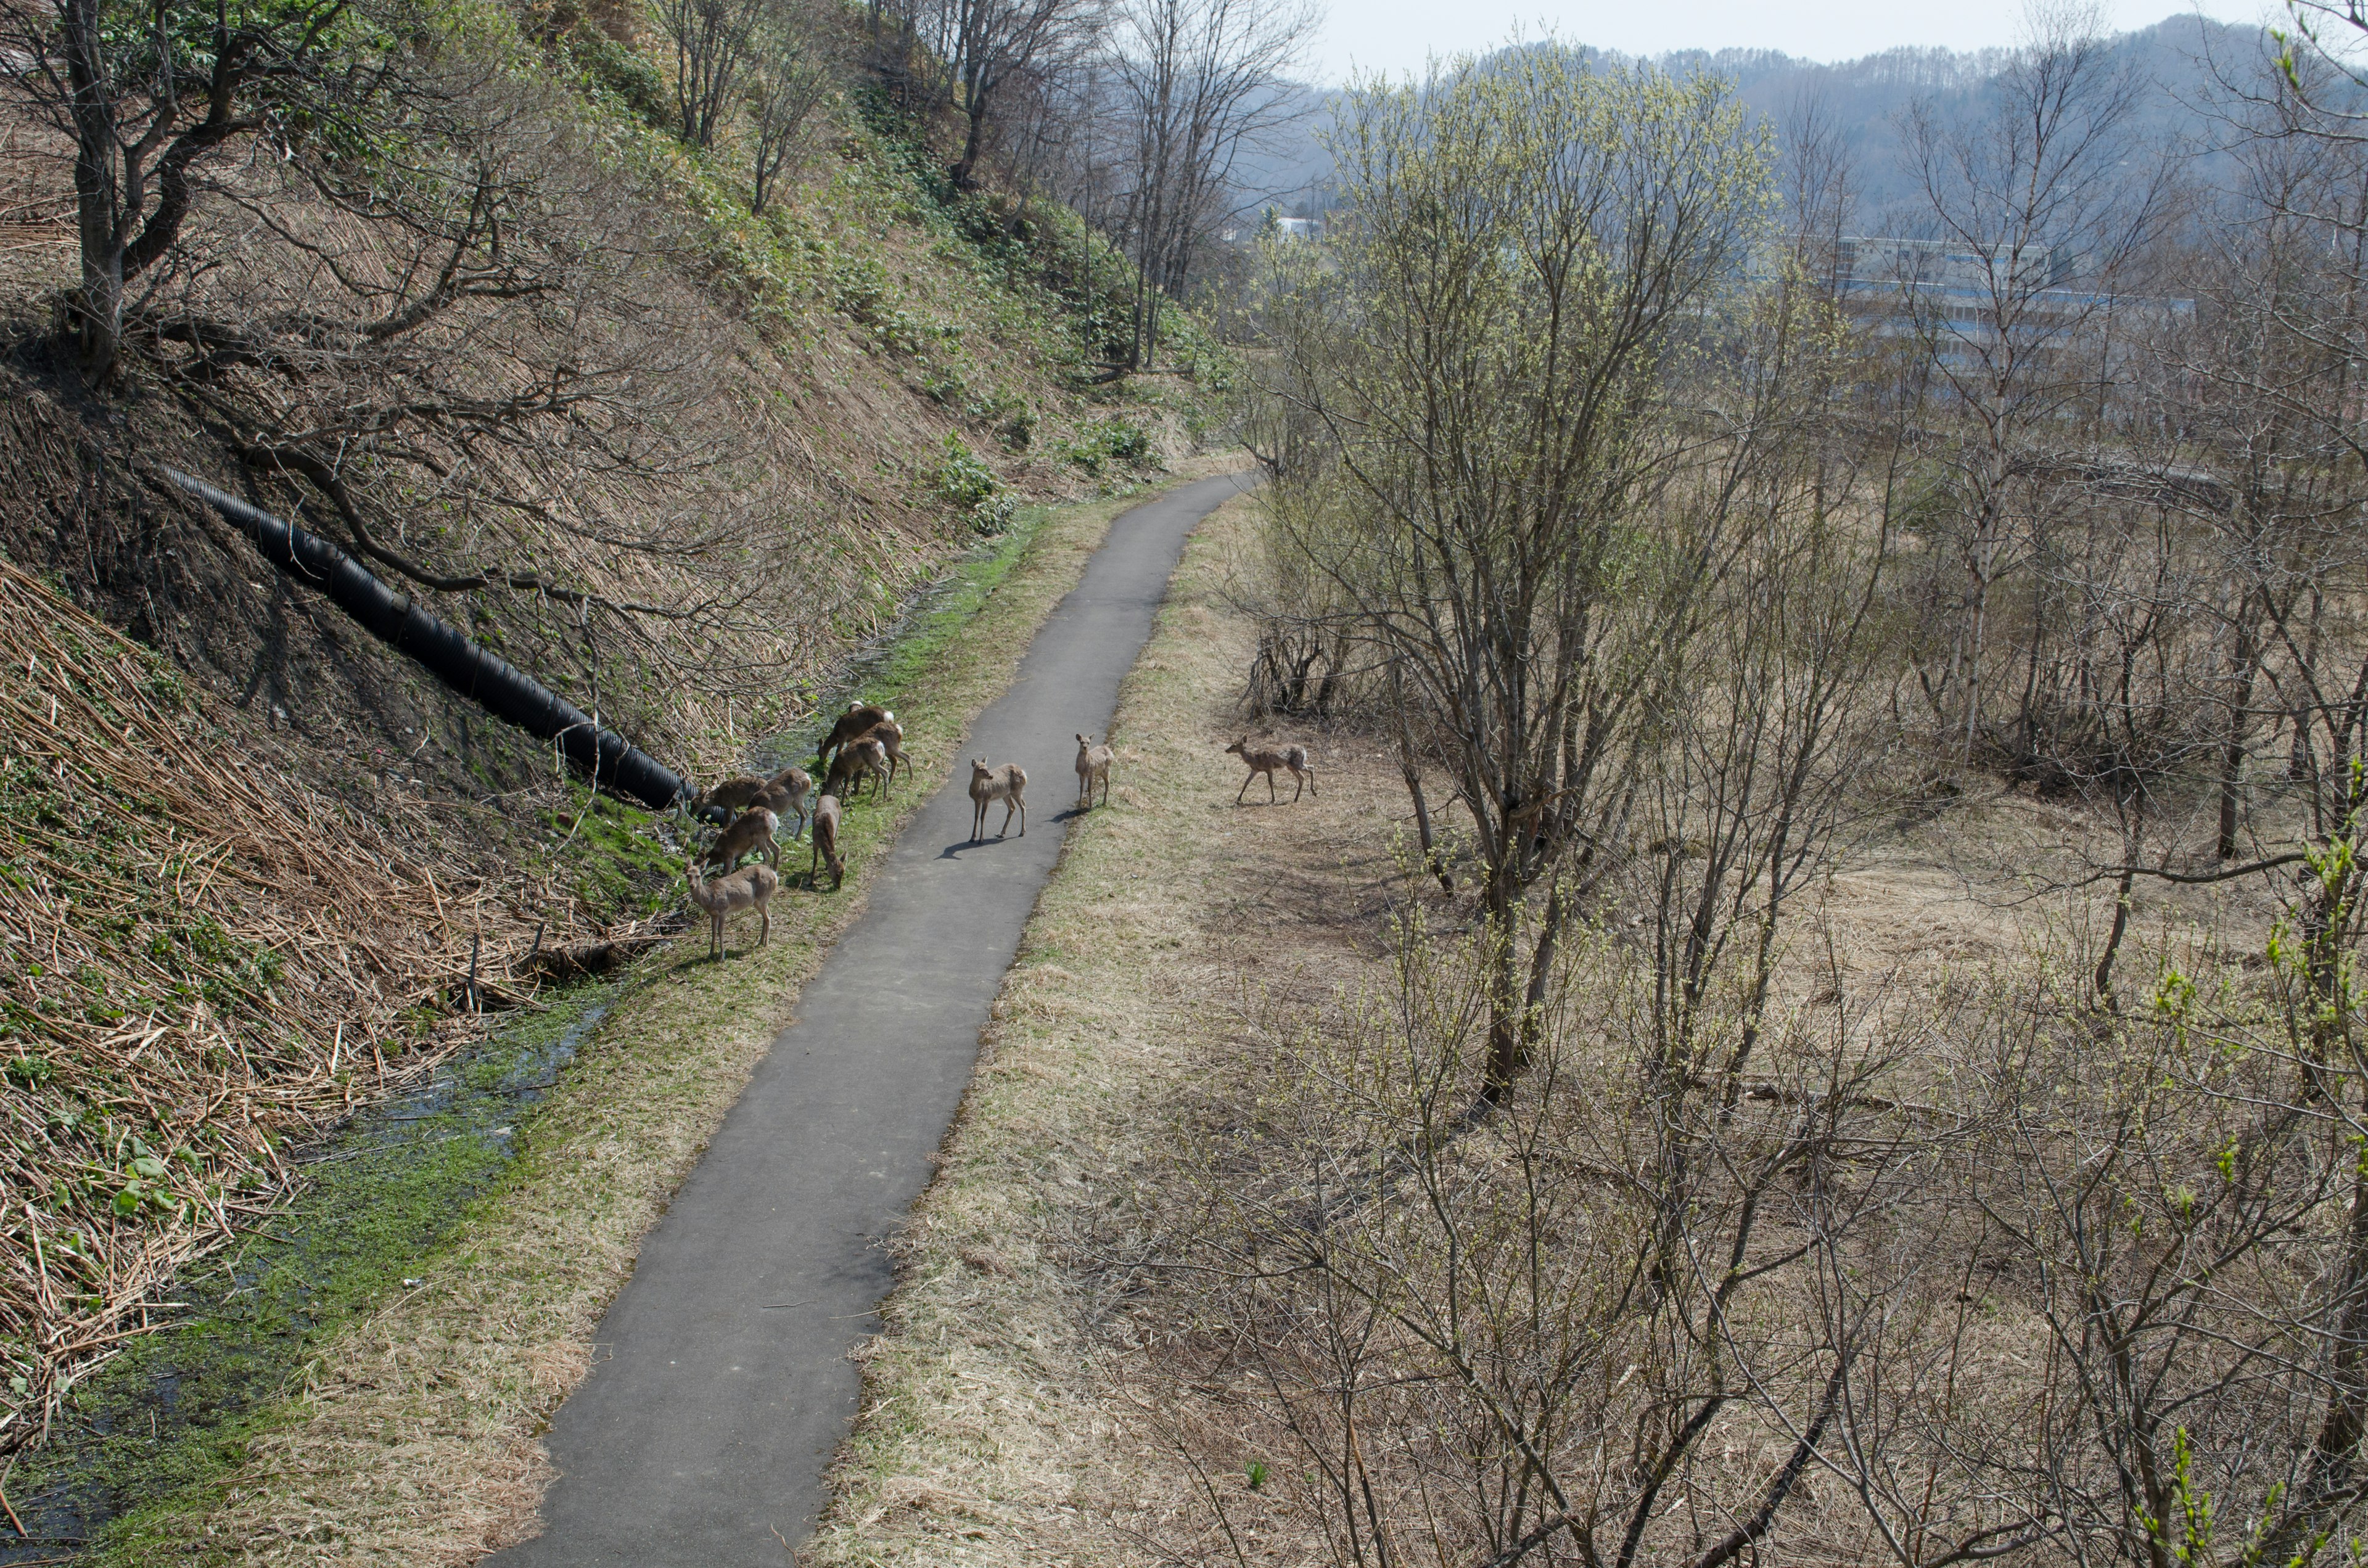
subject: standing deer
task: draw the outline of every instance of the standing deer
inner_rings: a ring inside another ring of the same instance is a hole
[[[1263,773],[1269,781],[1270,804],[1276,800],[1275,773],[1286,768],[1293,774],[1298,786],[1294,792],[1294,803],[1303,792],[1315,794],[1314,768],[1304,745],[1290,743],[1279,749],[1250,748],[1246,735],[1225,748],[1226,754],[1239,756],[1249,769],[1236,801],[1240,804],[1249,784]]]
[[[812,821],[813,858],[809,869],[809,889],[818,889],[818,869],[826,863],[834,875],[834,891],[837,891],[843,882],[844,861],[837,849],[837,841],[841,823],[841,805],[836,797],[825,793],[815,802]]]
[[[891,785],[897,772],[909,769],[911,766],[905,756],[903,749],[904,729],[891,713],[872,728],[864,738],[877,742],[885,753],[888,766],[887,779]]]
[[[700,862],[695,858],[685,865],[690,902],[709,914],[711,926],[711,959],[719,960],[723,956],[724,924],[728,914],[753,907],[760,914],[763,923],[757,946],[764,946],[769,937],[768,900],[780,886],[780,878],[774,869],[759,863],[709,881],[702,878]]]
[[[876,791],[884,797],[888,770],[888,753],[881,741],[867,737],[845,744],[832,761],[823,793],[850,800],[848,787],[851,783],[855,792],[860,793],[863,780],[868,777],[877,781]]]
[[[997,836],[1007,834],[1015,810],[1019,814],[1022,837],[1026,830],[1024,794],[1028,776],[1016,762],[991,769],[983,759],[973,759],[969,792],[974,806],[971,843],[978,843],[984,836],[983,828],[988,803],[1000,799],[1007,803],[1007,815]]]
[[[750,808],[722,832],[700,858],[701,864],[722,868],[728,872],[735,869],[742,858],[752,853],[763,853],[777,869],[780,857],[775,835],[780,822],[776,812],[761,806]]]
[[[827,762],[842,747],[869,734],[881,723],[894,722],[893,711],[876,706],[860,703],[850,703],[817,750],[818,759]]]
[[[1107,744],[1096,746],[1086,734],[1076,733],[1078,748],[1075,765],[1080,790],[1078,804],[1080,810],[1091,809],[1094,786],[1099,783],[1101,789],[1103,805],[1108,803],[1110,767],[1115,754]]]

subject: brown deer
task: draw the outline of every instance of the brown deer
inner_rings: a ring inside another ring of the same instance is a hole
[[[802,768],[791,767],[773,776],[752,799],[751,803],[774,811],[778,816],[793,817],[796,824],[790,835],[794,840],[803,831],[809,813],[807,803],[813,789],[811,777]]]
[[[1078,749],[1075,765],[1080,789],[1078,805],[1081,810],[1091,809],[1094,786],[1099,783],[1101,789],[1103,805],[1108,803],[1110,767],[1115,754],[1108,744],[1095,745],[1087,734],[1077,733]]]
[[[826,863],[833,872],[835,892],[842,885],[845,866],[837,845],[841,821],[840,801],[826,793],[815,801],[811,824],[813,857],[809,870],[809,889],[818,889],[818,869]]]
[[[778,813],[762,806],[752,807],[722,831],[700,858],[702,865],[723,868],[727,873],[736,869],[742,859],[752,853],[762,854],[778,869],[780,852],[775,836],[779,824]]]
[[[738,776],[718,782],[693,798],[689,809],[696,815],[706,816],[712,812],[723,813],[713,820],[726,822],[751,804],[766,786],[767,780],[750,776]]]
[[[1248,784],[1263,774],[1269,781],[1270,804],[1276,800],[1275,773],[1286,768],[1293,774],[1298,786],[1294,792],[1294,803],[1303,791],[1315,796],[1315,770],[1305,747],[1297,744],[1285,744],[1279,749],[1251,748],[1245,735],[1225,748],[1226,754],[1239,756],[1249,769],[1236,801],[1241,804]]]
[[[1015,810],[1019,813],[1021,837],[1026,832],[1024,794],[1028,776],[1016,762],[991,769],[983,759],[973,759],[969,792],[974,806],[971,843],[978,843],[984,836],[984,823],[989,802],[1001,799],[1007,805],[1007,816],[997,836],[1007,834]]]
[[[854,792],[860,793],[864,779],[868,777],[877,781],[875,792],[883,794],[888,773],[888,754],[881,742],[869,736],[844,744],[832,762],[822,793],[850,800],[848,786],[852,785]]]
[[[827,762],[842,746],[869,735],[881,723],[894,722],[893,711],[873,705],[851,703],[816,751],[818,759]]]
[[[911,764],[905,759],[903,749],[904,729],[891,713],[873,728],[864,738],[878,742],[886,755],[888,782],[892,784],[897,772],[909,769]]]
[[[723,935],[727,915],[753,907],[762,919],[758,947],[764,946],[769,937],[768,900],[780,885],[776,870],[761,863],[711,880],[702,879],[700,862],[695,858],[685,865],[690,902],[709,915],[711,926],[711,959],[720,960],[724,954]]]

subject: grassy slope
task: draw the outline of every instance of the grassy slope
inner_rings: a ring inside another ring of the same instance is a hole
[[[772,945],[716,966],[705,962],[703,932],[643,961],[540,1109],[518,1124],[519,1160],[427,1258],[408,1265],[417,1285],[385,1292],[317,1343],[298,1395],[214,1437],[185,1490],[116,1528],[101,1562],[464,1562],[528,1530],[548,1469],[534,1437],[541,1422],[588,1365],[588,1336],[603,1306],[629,1272],[636,1243],[697,1157],[832,939],[860,908],[874,851],[921,797],[916,789],[884,809],[859,808],[849,821],[850,881],[838,896],[788,889],[776,904]],[[1073,583],[1124,501],[1110,499],[1033,516],[1010,545],[968,562],[962,584],[899,645],[866,694],[892,701],[907,727],[907,748],[936,769],[954,754],[972,715],[1007,684],[1034,629]]]

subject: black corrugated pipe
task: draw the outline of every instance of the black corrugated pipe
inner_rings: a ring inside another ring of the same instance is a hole
[[[666,809],[692,791],[680,777],[505,660],[475,645],[462,633],[393,590],[339,547],[176,470],[165,468],[165,477],[210,505],[245,533],[274,565],[323,591],[370,633],[495,716],[542,738],[556,741],[566,758],[599,787],[620,792],[655,810]]]

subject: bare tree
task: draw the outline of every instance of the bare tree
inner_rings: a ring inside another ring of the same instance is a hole
[[[782,178],[792,171],[803,130],[830,92],[830,74],[819,30],[802,6],[791,3],[778,5],[760,20],[754,40],[756,80],[749,105],[753,125],[751,210],[761,217]]]
[[[194,205],[205,168],[236,142],[279,135],[295,103],[322,98],[320,77],[340,40],[347,0],[263,7],[160,4],[128,27],[98,0],[58,0],[7,12],[7,45],[30,63],[12,76],[72,141],[82,281],[69,303],[85,373],[96,382],[111,376],[121,351],[128,288],[154,272],[173,253]],[[368,91],[373,74],[365,67],[350,74],[345,88]]]
[[[1130,368],[1152,368],[1160,346],[1162,301],[1185,297],[1198,253],[1213,223],[1235,206],[1232,175],[1241,151],[1305,113],[1305,103],[1287,91],[1289,75],[1322,15],[1312,0],[1277,6],[1248,0],[1128,0],[1120,12],[1109,62],[1120,97],[1120,132],[1130,188],[1112,216],[1113,231],[1137,267]]]
[[[931,0],[916,17],[919,37],[945,64],[948,96],[963,117],[963,145],[947,173],[957,188],[971,189],[1008,90],[1036,74],[1053,71],[1091,46],[1102,15],[1103,0]]]
[[[673,85],[680,137],[686,143],[703,149],[712,145],[720,124],[738,102],[738,92],[762,17],[761,0],[661,0],[658,9],[659,22],[674,46],[676,60]]]
[[[1993,592],[2002,576],[2028,564],[2067,500],[2051,480],[2063,472],[2066,439],[2093,441],[2100,387],[2111,381],[2117,290],[2128,287],[2132,267],[2167,212],[2168,185],[2159,161],[2133,174],[2127,159],[2132,109],[2146,85],[2112,59],[2092,11],[2041,9],[2033,14],[2034,34],[1995,81],[1989,112],[1969,127],[1946,122],[1928,105],[1911,110],[1903,128],[1907,159],[1934,227],[1936,242],[1904,247],[1885,278],[1918,339],[1935,408],[1930,454],[1947,472],[1942,545],[1961,571],[1944,618],[1948,644],[1938,680],[1926,679],[1935,709],[1958,729],[1962,754],[1970,760],[1985,724],[1987,672],[1996,661]],[[1861,274],[1880,267],[1870,256],[1858,261]]]

